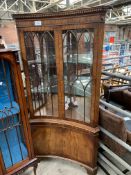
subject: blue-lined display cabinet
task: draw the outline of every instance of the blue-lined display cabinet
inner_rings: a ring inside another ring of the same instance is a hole
[[[15,174],[16,170],[18,171],[20,169],[30,162],[34,157],[33,152],[30,133],[30,129],[28,121],[28,114],[25,101],[24,92],[21,75],[19,62],[18,59],[18,51],[0,50],[0,175],[11,174]]]

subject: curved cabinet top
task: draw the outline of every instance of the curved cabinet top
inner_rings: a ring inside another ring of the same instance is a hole
[[[74,10],[64,11],[49,13],[38,13],[20,14],[14,14],[13,17],[15,19],[17,28],[40,27],[44,27],[46,30],[45,26],[46,27],[51,27],[50,30],[57,30],[57,26],[59,30],[61,26],[70,25],[91,24],[100,23],[104,23],[105,21],[105,15],[107,11],[108,8],[106,7],[99,7],[95,8],[89,8]],[[48,28],[46,29],[49,30]]]
[[[107,11],[108,8],[109,10],[109,7],[104,7],[104,6],[102,7],[86,8],[75,10],[62,11],[58,12],[48,13],[50,12],[44,13],[34,13],[18,14],[13,14],[13,18],[16,19],[27,19],[31,18],[29,19],[43,18],[47,18],[51,17],[49,18],[63,17],[74,16],[83,15],[87,15],[91,14],[93,15],[99,13],[100,15],[100,13],[104,15]]]

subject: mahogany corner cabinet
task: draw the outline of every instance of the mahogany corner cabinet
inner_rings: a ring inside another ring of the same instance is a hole
[[[102,7],[98,7],[99,8],[83,9],[51,13],[29,14],[19,14],[13,15],[17,27],[25,78],[25,84],[26,90],[25,94],[30,118],[31,131],[34,148],[35,156],[41,157],[48,156],[56,156],[75,161],[85,166],[90,174],[95,174],[97,169],[97,161],[98,139],[99,130],[98,126],[100,86],[101,66],[104,29],[105,15],[108,8]]]

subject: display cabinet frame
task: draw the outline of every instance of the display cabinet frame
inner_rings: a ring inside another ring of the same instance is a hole
[[[19,105],[20,109],[20,118],[22,125],[23,128],[21,132],[23,131],[24,139],[26,146],[28,154],[26,158],[23,159],[17,163],[15,163],[11,166],[7,168],[5,165],[5,161],[4,159],[2,150],[0,150],[0,171],[2,175],[9,174],[14,174],[21,171],[27,167],[25,166],[31,166],[35,164],[35,168],[37,164],[37,160],[34,156],[33,146],[32,141],[28,116],[27,108],[23,106],[26,106],[26,103],[24,93],[23,85],[21,75],[19,60],[18,55],[18,51],[13,51],[6,49],[1,49],[0,52],[0,61],[4,61],[8,62],[13,73],[12,80],[15,85],[15,92],[14,90],[15,96],[17,93],[17,101]],[[14,128],[17,132],[18,142],[20,138],[20,137],[18,129]],[[7,139],[8,139],[8,144],[10,144],[11,140],[9,143],[9,132],[7,136],[7,132],[5,128],[5,130]],[[11,119],[12,116],[8,116],[6,116],[11,118],[7,120],[9,121],[8,122],[12,123],[14,119]],[[10,128],[9,126],[9,130],[12,129],[13,129],[13,123]],[[21,144],[19,143],[20,148],[21,150]],[[2,118],[0,121],[1,122]],[[14,139],[16,138],[11,138]],[[23,154],[22,152],[21,154]],[[13,116],[13,113],[12,114]],[[13,143],[13,140],[12,141]],[[4,142],[3,143],[4,145]],[[8,160],[8,157],[7,158]]]
[[[66,11],[53,13],[29,14],[24,15],[24,14],[13,15],[16,22],[17,29],[20,43],[21,52],[26,80],[26,85],[29,108],[31,120],[30,121],[32,134],[32,138],[34,143],[34,147],[35,155],[39,157],[48,156],[57,156],[66,158],[72,160],[76,161],[84,165],[90,173],[95,174],[97,167],[97,160],[98,136],[99,130],[98,126],[99,112],[100,80],[101,74],[102,50],[103,43],[104,29],[105,15],[108,8],[102,7],[96,8],[75,10],[71,11]],[[86,122],[73,119],[65,117],[65,107],[64,84],[63,47],[63,43],[62,32],[69,30],[77,30],[79,29],[90,29],[94,31],[93,56],[93,62],[91,70],[91,74],[93,78],[92,87],[91,103],[90,116],[90,122]],[[33,101],[31,97],[31,84],[28,63],[27,56],[28,52],[26,49],[25,33],[28,32],[32,33],[39,32],[46,32],[49,31],[54,32],[54,36],[55,54],[56,62],[58,93],[58,115],[53,116],[49,115],[45,115],[35,116],[34,114],[32,105]]]

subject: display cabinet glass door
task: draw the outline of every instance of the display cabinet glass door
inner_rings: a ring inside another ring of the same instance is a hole
[[[86,122],[90,122],[91,98],[92,88],[92,80],[93,82],[92,73],[93,53],[93,46],[94,34],[93,30],[89,29],[90,30],[82,29],[80,30],[69,30],[63,31],[63,58],[64,84],[65,104],[65,117],[77,120]]]
[[[0,59],[0,150],[2,154],[4,164],[6,169],[7,169],[20,162],[28,157],[28,153],[26,145],[24,133],[23,128],[23,124],[21,118],[21,112],[18,100],[16,86],[14,76],[15,78],[14,73],[11,66],[9,62],[4,60],[5,59]]]
[[[25,72],[27,78],[29,74],[29,79],[30,85],[27,85],[29,90],[31,94],[31,99],[29,99],[29,94],[27,93],[28,102],[29,101],[31,101],[32,105],[30,108],[33,110],[33,116],[57,116],[58,114],[58,99],[57,80],[56,61],[55,54],[54,37],[54,33],[52,32],[37,31],[35,32],[26,32],[25,31],[24,36],[26,51],[26,63],[29,71]]]

